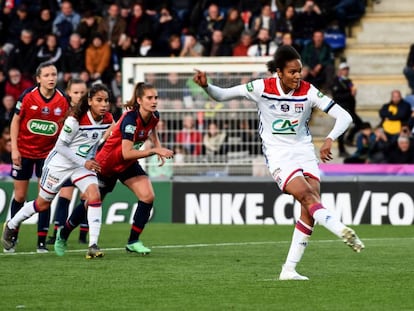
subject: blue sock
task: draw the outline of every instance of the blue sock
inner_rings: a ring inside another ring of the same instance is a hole
[[[135,242],[139,240],[139,237],[149,219],[151,210],[153,205],[153,203],[146,203],[142,201],[138,201],[138,205],[136,211],[134,215],[133,222],[130,232],[130,235],[128,240],[128,244],[134,243]]]

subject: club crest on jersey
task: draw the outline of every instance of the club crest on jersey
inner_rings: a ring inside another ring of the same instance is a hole
[[[272,134],[291,135],[295,135],[296,133],[296,128],[299,124],[299,120],[280,119],[276,119],[272,124]]]
[[[254,89],[253,83],[252,82],[248,82],[246,85],[246,88],[248,92],[252,92]]]
[[[145,137],[145,130],[142,130],[138,132],[138,137],[143,138],[141,137]]]
[[[291,109],[290,108],[288,104],[282,104],[281,107],[281,111],[283,112],[287,112]]]
[[[54,114],[55,116],[59,116],[62,115],[62,109],[59,107],[58,107],[54,109]]]
[[[45,115],[49,115],[50,111],[48,107],[43,107],[41,111],[41,113]]]
[[[295,104],[295,111],[296,113],[300,113],[303,112],[304,108],[304,105],[302,104]]]

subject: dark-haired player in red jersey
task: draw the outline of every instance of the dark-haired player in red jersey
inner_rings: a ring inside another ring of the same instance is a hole
[[[70,106],[68,99],[61,91],[56,88],[57,80],[57,69],[52,63],[44,62],[39,65],[36,70],[36,77],[37,85],[32,88],[27,89],[20,97],[17,103],[15,113],[11,122],[12,164],[11,176],[14,180],[14,197],[11,203],[11,209],[10,213],[12,217],[20,210],[27,198],[29,182],[34,170],[37,178],[40,178],[44,161],[48,154],[55,144]],[[50,215],[50,210],[39,214],[38,229],[38,238],[37,253],[48,253],[45,243],[49,225]],[[15,252],[14,247],[6,251],[9,252]],[[17,232],[15,238],[17,243]]]
[[[111,133],[101,149],[96,156],[96,161],[101,165],[101,170],[98,174],[102,201],[106,194],[112,191],[118,179],[133,192],[138,199],[138,203],[126,248],[127,252],[133,252],[144,255],[152,252],[138,239],[149,219],[155,195],[150,179],[137,160],[143,158],[157,154],[161,165],[164,165],[165,158],[173,157],[173,151],[162,147],[156,130],[156,126],[160,118],[157,108],[158,93],[156,89],[151,85],[141,82],[136,85],[131,99],[126,105],[127,110],[112,129]],[[80,203],[74,210],[65,225],[58,233],[55,244],[55,249],[62,249],[72,230],[80,223],[84,210],[84,204]],[[148,138],[153,142],[153,148],[140,150],[141,147]]]

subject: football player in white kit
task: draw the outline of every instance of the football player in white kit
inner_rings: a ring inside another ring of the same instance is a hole
[[[98,237],[100,232],[102,213],[102,205],[96,172],[100,172],[100,165],[94,159],[99,143],[106,131],[113,124],[113,118],[109,111],[109,90],[104,84],[96,84],[91,89],[73,109],[71,114],[66,119],[55,146],[48,155],[42,170],[39,193],[36,200],[25,203],[18,213],[5,224],[1,240],[5,250],[14,246],[13,239],[14,230],[24,221],[36,213],[46,210],[50,207],[52,201],[58,193],[65,181],[69,179],[86,197],[88,204],[88,221],[90,225],[90,242],[86,258],[102,257],[103,253],[97,245]]]
[[[206,73],[198,70],[194,76],[194,81],[203,88],[215,101],[224,101],[239,98],[244,98],[255,102],[258,108],[259,122],[258,130],[262,140],[263,152],[270,172],[279,187],[283,192],[293,195],[295,199],[301,203],[301,216],[296,223],[289,252],[279,277],[280,280],[308,280],[308,278],[296,272],[296,265],[300,262],[313,230],[315,221],[322,225],[341,239],[355,251],[359,252],[365,247],[354,230],[346,226],[330,211],[323,207],[320,200],[320,173],[312,139],[308,126],[313,108],[318,108],[336,119],[334,126],[326,138],[319,152],[320,159],[324,162],[332,160],[331,148],[333,141],[339,137],[348,127],[352,121],[351,116],[330,98],[326,96],[308,82],[301,80],[302,63],[298,53],[292,46],[281,46],[276,52],[272,60],[267,63],[268,69],[274,76],[269,78],[261,79],[228,88],[222,88],[208,83]]]

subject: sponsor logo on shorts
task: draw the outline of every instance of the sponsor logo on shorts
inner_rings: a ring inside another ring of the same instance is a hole
[[[52,121],[51,121],[35,119],[31,119],[27,124],[28,129],[31,133],[40,135],[49,136],[53,136],[57,133],[58,129],[58,124]]]
[[[272,124],[272,134],[292,135],[296,135],[296,129],[299,124],[299,120],[280,119],[276,119]]]

